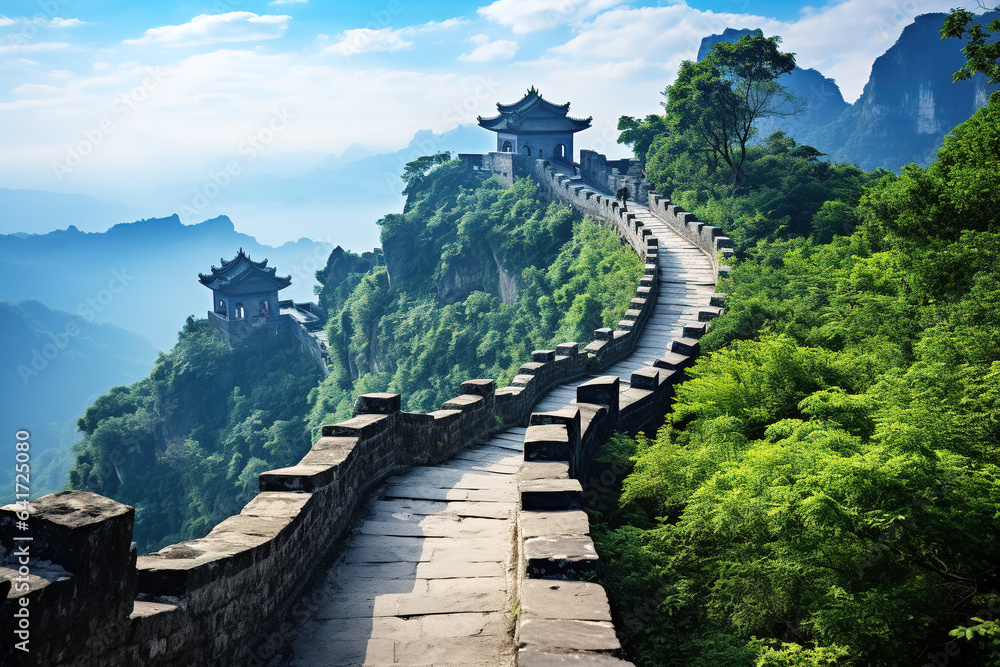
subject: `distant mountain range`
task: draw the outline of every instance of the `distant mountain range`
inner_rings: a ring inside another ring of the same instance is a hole
[[[211,293],[197,282],[198,273],[219,265],[220,257],[231,259],[242,246],[255,260],[268,259],[281,275],[292,275],[292,285],[279,296],[304,301],[314,299],[315,271],[324,267],[332,246],[304,239],[275,248],[258,243],[253,237],[235,231],[232,221],[224,216],[193,225],[183,225],[177,216],[119,224],[102,233],[85,233],[73,227],[40,235],[0,235],[0,300],[13,301],[35,300],[95,322],[111,323],[142,335],[158,350],[170,350],[188,314],[203,318],[211,307]]]
[[[50,309],[34,300],[18,303],[0,302],[0,329],[3,333],[3,344],[0,348],[0,368],[4,374],[0,393],[0,428],[10,435],[23,428],[31,434],[31,497],[59,490],[66,484],[66,473],[74,461],[68,448],[78,440],[76,421],[97,397],[107,392],[110,387],[132,383],[147,376],[157,355],[155,349],[140,336],[111,325],[98,324],[84,317]],[[0,471],[1,503],[12,501],[13,466],[5,466]]]
[[[400,175],[406,163],[422,155],[449,150],[456,152],[484,152],[493,148],[494,137],[477,126],[469,124],[438,135],[429,130],[418,131],[405,149],[392,151],[382,146],[351,145],[339,155],[330,155],[297,172],[289,163],[253,162],[223,189],[211,185],[211,174],[224,172],[227,157],[193,170],[199,178],[185,183],[162,185],[148,192],[136,192],[121,205],[79,195],[40,191],[0,189],[0,233],[42,233],[72,225],[86,231],[104,231],[114,224],[146,217],[166,217],[177,213],[183,224],[195,224],[207,218],[226,215],[244,232],[272,246],[303,237],[363,252],[379,244],[379,231],[375,222],[387,213],[401,211],[404,200]],[[198,193],[204,194],[207,188],[212,197],[199,199]]]
[[[963,65],[962,42],[954,39],[941,40],[939,33],[946,15],[942,12],[920,15],[905,28],[895,44],[874,62],[870,77],[860,98],[853,104],[846,104],[835,82],[815,70],[798,68],[780,81],[805,102],[806,108],[799,115],[772,119],[759,125],[760,137],[765,137],[776,129],[781,129],[801,143],[810,144],[828,155],[832,161],[853,162],[866,169],[882,167],[896,171],[911,161],[924,166],[933,161],[945,135],[987,103],[990,93],[998,88],[979,75],[968,81],[952,83],[952,74]],[[697,57],[702,59],[713,42],[737,40],[740,36],[761,31],[748,29],[727,29],[721,34],[704,38]],[[995,10],[976,19],[985,24],[1000,16]]]
[[[0,188],[0,233],[46,233],[69,223],[87,231],[102,231],[116,223],[138,219],[143,216],[139,210],[122,204],[108,202],[78,194],[57,193],[35,190],[17,190]]]

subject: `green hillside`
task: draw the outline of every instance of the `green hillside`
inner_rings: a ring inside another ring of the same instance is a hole
[[[459,392],[460,381],[474,377],[497,378],[499,385],[507,384],[534,349],[548,349],[561,341],[589,342],[596,327],[615,325],[626,309],[642,271],[641,260],[607,227],[581,218],[566,206],[540,201],[535,183],[524,178],[507,190],[493,180],[477,186],[474,175],[455,160],[434,168],[411,192],[404,212],[381,219],[383,255],[368,254],[364,258],[337,249],[318,278],[323,285],[319,301],[329,315],[327,327],[333,360],[332,373],[312,396],[311,425],[315,426],[348,417],[356,394],[378,391],[401,392],[405,409],[428,412]]]
[[[206,534],[215,524],[237,511],[257,492],[259,472],[296,463],[309,448],[320,425],[348,418],[357,394],[387,390],[402,393],[407,410],[432,410],[457,393],[462,380],[492,376],[505,384],[533,350],[569,340],[589,341],[595,328],[618,321],[626,308],[642,272],[641,261],[609,228],[580,218],[566,207],[540,201],[535,184],[523,179],[507,190],[491,180],[481,184],[462,164],[442,156],[425,160],[407,172],[408,196],[405,212],[381,219],[383,249],[358,255],[336,248],[318,277],[323,286],[318,301],[327,318],[332,368],[325,381],[312,360],[291,344],[261,340],[234,351],[228,348],[205,320],[189,319],[173,350],[160,356],[150,376],[130,386],[117,387],[97,400],[78,423],[84,434],[70,478],[72,488],[95,491],[136,507],[135,539],[141,553]]]
[[[752,157],[750,186],[734,193],[676,137],[652,143],[671,164],[656,175],[676,184],[678,198],[693,198],[703,219],[734,230],[744,257],[718,289],[729,294],[727,310],[701,342],[706,351],[677,390],[673,412],[658,434],[633,439],[618,437],[602,450],[607,479],[625,476],[620,488],[608,488],[594,508],[595,534],[618,624],[638,666],[747,666],[1000,664],[1000,627],[995,620],[1000,582],[1000,425],[1000,223],[995,212],[1000,209],[1000,95],[952,132],[931,167],[907,166],[901,176],[818,163],[809,150],[774,136]],[[683,186],[682,174],[701,174],[707,185],[697,192]],[[774,187],[774,175],[794,175],[795,181]]]

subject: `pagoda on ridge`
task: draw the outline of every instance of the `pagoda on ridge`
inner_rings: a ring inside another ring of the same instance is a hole
[[[211,267],[211,274],[199,274],[199,282],[213,291],[213,314],[225,321],[244,320],[250,318],[264,318],[279,314],[278,291],[291,285],[291,276],[281,277],[275,275],[276,269],[267,267],[267,260],[255,262],[240,248],[235,258],[231,260],[220,259],[221,268]]]
[[[328,372],[328,339],[314,303],[297,303],[291,300],[279,301],[278,292],[291,285],[291,276],[277,277],[275,268],[267,266],[267,259],[255,263],[241,248],[232,260],[220,259],[221,268],[211,267],[211,274],[198,274],[199,282],[213,291],[213,309],[208,312],[208,322],[220,332],[228,345],[234,348],[254,340],[288,336],[297,343],[300,349],[314,359],[324,374]]]
[[[573,158],[573,134],[591,127],[592,116],[582,120],[568,116],[570,102],[560,105],[549,102],[532,86],[522,98],[513,104],[497,103],[498,115],[490,118],[477,117],[478,123],[481,127],[497,133],[497,151],[517,153],[535,158],[556,159],[571,163]]]

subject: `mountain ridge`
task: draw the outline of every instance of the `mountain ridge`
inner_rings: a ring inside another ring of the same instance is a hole
[[[837,84],[817,70],[798,68],[778,79],[806,104],[804,112],[793,116],[764,119],[758,126],[760,140],[780,128],[799,142],[811,145],[828,155],[832,161],[854,163],[867,170],[881,167],[896,171],[911,161],[926,167],[934,160],[946,134],[987,102],[990,92],[999,88],[988,86],[985,77],[978,75],[970,81],[952,82],[952,75],[964,62],[961,41],[941,39],[939,33],[946,14],[933,12],[919,15],[904,28],[894,44],[874,61],[869,78],[860,97],[852,105],[845,102]],[[698,52],[699,61],[705,56],[712,44],[722,41],[734,41],[743,35],[764,33],[758,28],[726,28],[722,33],[704,37]],[[1000,16],[1000,12],[993,11],[978,15],[976,21],[987,22]]]

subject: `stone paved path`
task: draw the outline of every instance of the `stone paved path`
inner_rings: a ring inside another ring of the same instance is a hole
[[[483,446],[470,449],[437,466],[416,467],[403,476],[390,478],[368,504],[367,517],[328,573],[323,605],[292,642],[292,656],[286,664],[296,667],[364,665],[446,665],[512,667],[515,663],[512,607],[516,585],[515,552],[516,473],[522,461],[525,428],[513,428],[498,434]],[[707,307],[716,287],[710,263],[702,252],[654,218],[645,207],[630,202],[629,207],[659,237],[660,269],[658,300],[633,355],[601,373],[618,375],[627,385],[631,372],[669,353],[672,339],[682,337],[683,325],[698,322],[698,310]],[[582,381],[553,388],[535,407],[535,411],[554,410],[575,402],[576,388]]]
[[[389,665],[475,665],[507,667],[514,665],[512,602],[516,577],[514,558],[516,495],[515,475],[523,459],[524,428],[514,428],[497,435],[485,445],[467,450],[437,466],[415,467],[403,476],[390,478],[368,504],[366,518],[328,574],[323,605],[293,643],[291,666]]]
[[[651,366],[655,360],[669,353],[672,340],[683,337],[683,326],[699,322],[699,311],[708,308],[716,288],[715,275],[709,260],[701,250],[674,232],[650,213],[648,207],[629,201],[628,208],[658,239],[660,269],[657,299],[654,310],[644,326],[638,345],[630,356],[603,371],[601,375],[618,375],[626,389],[632,372],[644,366]],[[535,411],[551,411],[576,403],[576,387],[591,378],[583,378],[577,382],[564,384],[547,393],[535,407]],[[558,163],[553,163],[557,171],[574,178],[569,172],[560,170]]]

